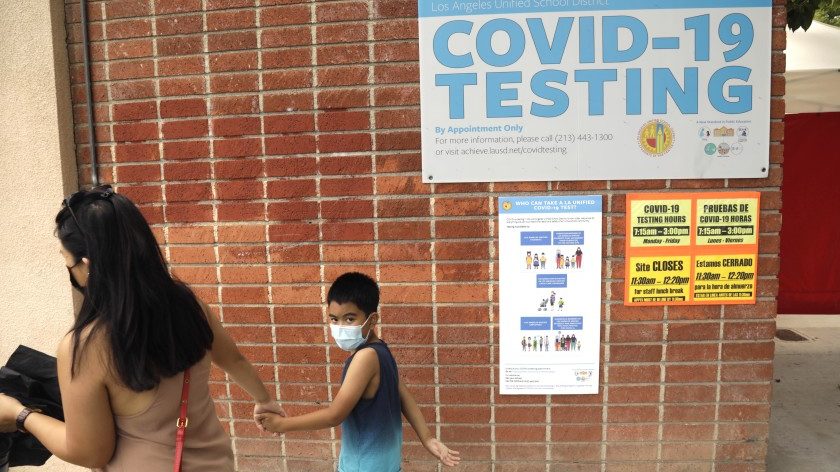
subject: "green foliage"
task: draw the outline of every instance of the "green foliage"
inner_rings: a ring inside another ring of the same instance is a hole
[[[816,11],[815,18],[821,22],[840,27],[840,0],[823,0],[821,3],[820,8]]]
[[[806,30],[810,27],[816,12],[822,3],[833,3],[837,0],[787,0],[786,6],[787,8],[787,25],[792,31],[796,31],[800,27]]]

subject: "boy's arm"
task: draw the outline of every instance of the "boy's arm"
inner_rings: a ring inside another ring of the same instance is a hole
[[[258,420],[270,431],[278,433],[324,429],[337,426],[346,418],[359,401],[374,375],[379,372],[379,362],[375,349],[366,348],[356,353],[348,368],[344,381],[338,393],[333,401],[327,408],[299,416],[285,417],[269,414],[263,414],[257,415]]]
[[[425,444],[427,440],[433,437],[418,406],[414,398],[401,379],[399,380],[399,393],[401,404],[401,409],[403,414],[416,433],[421,442]]]
[[[413,396],[401,380],[399,382],[399,392],[402,412],[411,425],[421,441],[423,445],[429,452],[440,460],[444,465],[452,467],[458,465],[460,462],[459,452],[450,449],[433,436],[427,426],[424,418]]]

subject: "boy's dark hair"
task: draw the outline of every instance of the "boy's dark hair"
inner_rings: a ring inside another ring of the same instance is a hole
[[[341,304],[352,302],[367,315],[377,311],[379,302],[379,288],[376,282],[370,277],[364,274],[357,272],[348,272],[338,277],[332,284],[327,295],[327,304],[334,302]]]

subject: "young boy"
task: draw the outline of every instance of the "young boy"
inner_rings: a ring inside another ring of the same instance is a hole
[[[338,472],[397,472],[401,470],[402,424],[400,413],[404,415],[427,450],[447,466],[455,466],[460,462],[459,453],[448,448],[431,434],[413,397],[398,376],[397,365],[386,343],[376,335],[374,327],[378,320],[379,289],[375,281],[364,274],[354,272],[344,274],[337,278],[330,288],[327,297],[331,334],[340,348],[353,353],[345,363],[341,389],[327,408],[296,417],[285,417],[270,413],[258,414],[257,420],[265,430],[280,433],[295,431],[324,429],[342,425],[341,449],[338,467]]]

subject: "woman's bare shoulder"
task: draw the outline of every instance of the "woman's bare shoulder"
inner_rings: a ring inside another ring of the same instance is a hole
[[[73,331],[66,334],[59,343],[57,350],[57,357],[59,368],[64,365],[68,370],[75,364],[75,370],[78,374],[85,371],[85,375],[94,375],[103,379],[109,371],[109,362],[110,344],[104,331],[93,325],[90,325],[82,329],[78,336],[75,336]]]

